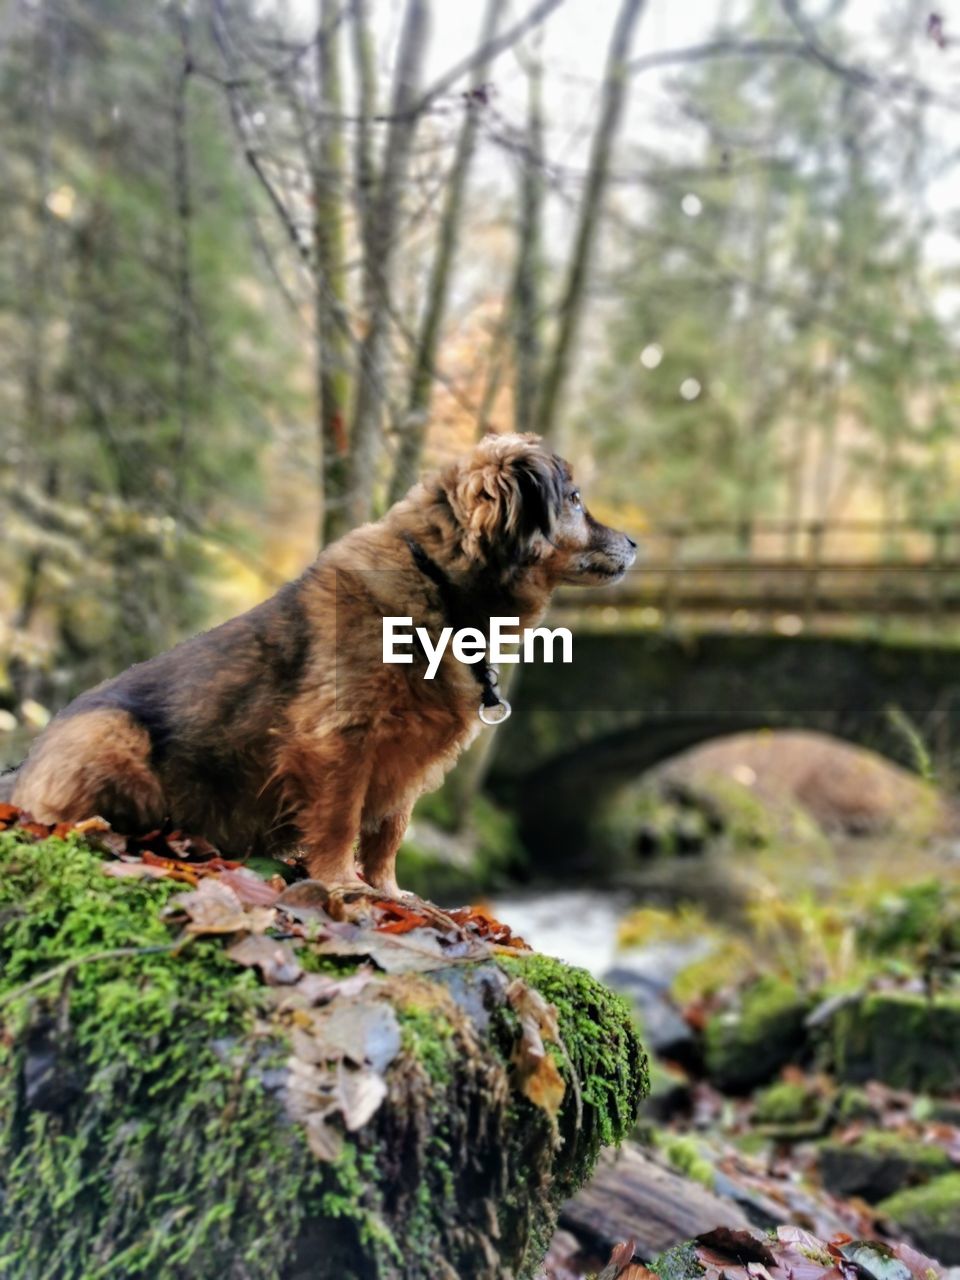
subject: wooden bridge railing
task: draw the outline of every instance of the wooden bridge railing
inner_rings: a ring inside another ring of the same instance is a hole
[[[903,617],[960,622],[960,521],[900,522],[859,520],[817,521],[756,520],[733,523],[692,523],[641,533],[638,560],[618,587],[601,591],[563,593],[562,608],[637,608],[656,612],[656,619],[670,624],[684,615],[774,614],[798,631],[820,618],[862,617],[873,618]]]

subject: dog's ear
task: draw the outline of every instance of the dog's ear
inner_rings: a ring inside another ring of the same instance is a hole
[[[499,564],[515,561],[529,552],[532,542],[538,534],[549,536],[562,505],[563,471],[560,461],[541,449],[536,437],[513,435],[487,436],[469,460],[457,467],[447,491],[451,504],[464,532],[463,548],[471,557]]]
[[[518,458],[512,467],[519,499],[519,513],[517,519],[517,530],[522,541],[529,541],[538,532],[549,538],[562,509],[564,476],[560,462],[556,457],[538,451]]]

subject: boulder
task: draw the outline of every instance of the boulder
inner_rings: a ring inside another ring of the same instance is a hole
[[[813,1082],[799,1079],[777,1081],[760,1092],[754,1100],[752,1122],[768,1136],[782,1142],[797,1142],[821,1135],[827,1127],[831,1102]]]
[[[460,913],[457,920],[422,902],[391,904],[362,889],[336,895],[313,882],[275,885],[213,859],[199,867],[161,858],[108,861],[79,834],[9,826],[0,832],[0,1272],[6,1280],[136,1280],[415,1280],[438,1277],[507,1280],[532,1275],[546,1249],[561,1204],[587,1180],[601,1150],[629,1133],[646,1086],[646,1062],[625,1003],[586,973],[523,949],[494,923]]]
[[[764,976],[743,992],[738,1005],[715,1015],[708,1021],[705,1031],[706,1065],[709,1078],[720,1089],[733,1092],[743,1092],[768,1081],[787,1063],[795,1061],[803,1054],[806,1043],[805,1019],[809,1006],[808,1000],[792,983]]]
[[[828,1191],[839,1197],[859,1196],[870,1203],[876,1203],[905,1188],[921,1184],[950,1171],[952,1164],[945,1150],[916,1139],[907,1138],[895,1132],[867,1132],[854,1144],[835,1141],[825,1142],[820,1149],[818,1159],[821,1180]]]
[[[876,1079],[895,1088],[924,1093],[951,1093],[960,1088],[960,994],[951,991],[929,995],[900,990],[874,991],[848,1002],[840,1002],[824,1028],[823,1061],[843,1082],[859,1083]]]
[[[946,1265],[953,1266],[960,1265],[960,1172],[953,1172],[938,1178],[924,1186],[901,1191],[878,1205],[878,1212],[898,1230],[908,1234],[921,1248],[930,1252]]]

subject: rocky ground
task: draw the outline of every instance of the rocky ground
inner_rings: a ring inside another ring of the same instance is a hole
[[[857,1240],[908,1241],[946,1266],[960,1266],[960,877],[952,846],[953,813],[929,785],[869,757],[806,735],[784,735],[771,752],[758,734],[694,752],[645,782],[638,854],[647,860],[646,903],[621,916],[614,955],[600,966],[606,981],[631,998],[652,1060],[652,1088],[641,1123],[618,1164],[603,1164],[592,1185],[565,1208],[547,1276],[560,1280],[597,1273],[616,1241],[631,1236],[644,1263],[715,1226],[763,1231],[808,1231],[834,1250]]]

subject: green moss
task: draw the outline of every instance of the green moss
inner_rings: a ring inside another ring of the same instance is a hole
[[[804,1021],[809,1005],[807,998],[791,983],[775,978],[765,977],[758,980],[742,994],[739,1007],[716,1015],[707,1024],[705,1037],[706,1061],[709,1074],[719,1087],[736,1091],[749,1088],[768,1079],[784,1065],[800,1055],[805,1045]]]
[[[770,1086],[761,1092],[755,1100],[753,1118],[756,1123],[775,1126],[800,1124],[817,1120],[824,1110],[823,1100],[816,1090],[801,1082],[780,1081]]]
[[[873,1204],[905,1187],[928,1182],[951,1169],[951,1161],[943,1149],[893,1132],[875,1131],[866,1133],[855,1143],[832,1141],[822,1144],[819,1153],[819,1169],[823,1184],[832,1194],[842,1197],[858,1196]]]
[[[174,953],[160,910],[182,884],[107,877],[99,858],[75,839],[24,844],[0,833],[0,1272],[6,1280],[137,1280],[205,1280],[243,1273],[244,1280],[274,1280],[306,1270],[318,1280],[424,1280],[437,1274],[437,1260],[486,1280],[501,1273],[490,1259],[493,1247],[518,1277],[538,1267],[562,1199],[580,1186],[601,1145],[628,1133],[646,1080],[644,1058],[623,1002],[586,975],[539,957],[504,959],[502,969],[523,977],[558,1006],[568,1058],[560,1066],[583,1095],[583,1124],[578,1126],[573,1085],[556,1123],[508,1086],[517,1019],[502,1004],[503,977],[493,965],[459,966],[445,975],[377,977],[400,1022],[402,1050],[388,1072],[388,1101],[330,1165],[317,1161],[281,1101],[289,1052],[286,1033],[255,972],[228,960],[221,938],[194,940]],[[299,953],[304,966],[342,971],[356,963],[321,960],[304,944]]]
[[[916,1092],[947,1093],[955,1091],[960,1081],[960,995],[945,993],[930,998],[902,991],[874,992],[838,1010],[821,1045],[824,1061],[842,1080],[858,1083],[874,1078],[892,1086]]]
[[[880,1213],[908,1230],[916,1230],[920,1224],[939,1228],[956,1227],[960,1217],[960,1172],[945,1175],[921,1187],[915,1187],[899,1192],[885,1200],[878,1207]]]
[[[451,794],[444,788],[421,798],[416,807],[414,826],[402,843],[398,859],[399,880],[405,888],[430,900],[446,903],[461,902],[474,896],[500,888],[524,864],[525,856],[513,816],[481,794],[473,798],[466,820],[461,822]],[[463,845],[463,856],[447,858],[441,850],[426,847],[416,839],[416,833],[426,822]]]
[[[441,1083],[450,1077],[451,1057],[455,1052],[455,1028],[447,1017],[435,1007],[420,1005],[411,1000],[397,1006],[397,1014],[401,1029],[402,1042],[407,1053],[420,1064],[433,1083]]]
[[[931,949],[952,952],[960,946],[960,894],[954,886],[929,879],[885,894],[873,903],[858,929],[858,940],[866,950],[885,959],[893,955],[916,956]]]
[[[884,1219],[895,1224],[897,1230],[907,1233],[919,1247],[947,1266],[960,1264],[960,1172],[947,1174],[923,1186],[901,1191],[885,1200],[877,1207],[877,1211]]]
[[[661,1280],[697,1280],[705,1274],[705,1269],[700,1262],[694,1244],[686,1242],[661,1253],[650,1262],[649,1269],[661,1277]]]
[[[0,1272],[9,1280],[56,1274],[58,1280],[213,1275],[237,1263],[254,1279],[273,1277],[296,1237],[319,1175],[298,1130],[279,1124],[264,1081],[285,1056],[283,1043],[251,1034],[258,993],[255,975],[232,966],[219,942],[195,942],[174,958],[168,951],[99,960],[91,957],[120,948],[168,945],[170,934],[157,909],[182,885],[121,881],[104,876],[98,860],[73,839],[24,846],[7,832],[0,836],[0,1067]],[[20,1084],[22,1066],[29,1059],[49,1062],[49,1102],[27,1109]],[[56,980],[18,995],[26,983],[67,960],[78,962]]]
[[[926,1144],[920,1139],[911,1139],[894,1132],[879,1130],[872,1130],[864,1133],[857,1142],[854,1149],[879,1157],[893,1154],[917,1166],[924,1166],[932,1170],[946,1171],[950,1166],[950,1160],[944,1149]]]
[[[520,954],[516,957],[500,957],[497,965],[511,977],[521,977],[557,1008],[560,1032],[567,1059],[558,1064],[567,1079],[572,1071],[578,1080],[583,1119],[578,1131],[573,1131],[574,1109],[569,1089],[560,1121],[567,1126],[566,1145],[576,1149],[576,1159],[565,1161],[562,1176],[569,1187],[583,1182],[591,1173],[601,1147],[620,1143],[630,1132],[637,1119],[639,1106],[649,1089],[648,1063],[634,1025],[630,1004],[586,972],[544,955]]]
[[[712,1165],[705,1157],[696,1141],[684,1135],[668,1135],[661,1135],[660,1148],[673,1169],[683,1176],[699,1183],[708,1189],[713,1190],[715,1186],[715,1173]]]
[[[868,1119],[874,1120],[878,1118],[877,1108],[864,1089],[848,1085],[840,1089],[834,1101],[833,1114],[836,1121],[841,1124],[848,1124],[854,1121]]]

